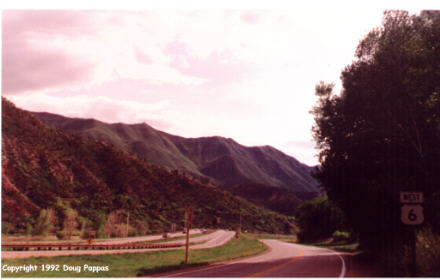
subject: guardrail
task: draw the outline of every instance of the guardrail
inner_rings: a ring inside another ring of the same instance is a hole
[[[167,248],[179,247],[183,246],[183,243],[153,243],[137,244],[133,244],[127,243],[129,244],[1,244],[2,251],[30,251],[53,250],[115,250],[128,249]]]

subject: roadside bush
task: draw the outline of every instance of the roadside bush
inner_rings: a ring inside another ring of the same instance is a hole
[[[40,212],[35,225],[33,228],[32,232],[31,232],[33,236],[47,236],[50,231],[52,230],[54,223],[53,224],[54,217],[54,213],[53,209],[42,209]]]
[[[333,242],[348,242],[352,240],[352,236],[351,233],[337,230],[332,234],[333,240]]]
[[[26,236],[30,236],[32,234],[33,230],[33,226],[31,224],[27,224],[26,226],[25,233]]]
[[[417,265],[421,275],[419,276],[430,277],[438,277],[440,274],[440,269],[439,265],[440,261],[440,236],[432,231],[431,228],[425,228],[417,232],[417,253],[416,251],[417,259]]]
[[[303,202],[295,211],[295,221],[299,228],[299,232],[296,234],[300,242],[310,242],[329,237],[337,230],[345,228],[344,223],[345,219],[341,210],[331,201],[326,197],[317,197],[312,200]]]
[[[9,224],[7,223],[2,223],[2,234],[6,235],[9,234],[11,228]]]
[[[81,237],[81,231],[79,230],[74,230],[70,231],[66,230],[58,230],[55,235],[58,238],[56,239],[65,240],[80,239]]]
[[[135,235],[138,236],[142,236],[147,234],[148,232],[148,224],[147,222],[143,223],[140,222],[135,225]]]

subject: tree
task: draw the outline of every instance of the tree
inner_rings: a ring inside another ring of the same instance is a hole
[[[400,212],[399,191],[422,191],[425,196],[425,226],[431,226],[436,232],[440,232],[440,194],[438,186],[440,175],[438,166],[440,156],[440,12],[424,11],[419,15],[410,16],[406,11],[386,11],[384,15],[382,27],[372,30],[360,43],[356,51],[357,60],[343,70],[341,77],[343,89],[340,95],[332,95],[333,86],[322,82],[316,86],[317,104],[312,110],[316,124],[313,129],[314,137],[320,150],[319,156],[321,165],[315,175],[330,198],[338,204],[347,216],[347,220],[357,232],[363,247],[383,258],[384,262],[395,268],[397,260],[404,254],[404,246],[410,232],[400,223]]]
[[[345,225],[344,216],[341,210],[331,201],[329,201],[327,197],[317,197],[312,200],[303,202],[295,211],[295,221],[300,230],[298,233],[298,237],[300,241],[315,241],[320,239],[329,237],[337,230],[345,229]]]
[[[103,231],[106,235],[110,237],[112,236],[125,237],[129,235],[129,231],[131,230],[132,231],[130,226],[127,224],[128,220],[128,216],[124,220],[123,214],[129,215],[129,213],[124,211],[125,210],[119,210],[115,211],[112,211],[107,217],[106,223],[105,223]]]
[[[44,209],[40,210],[40,212],[34,227],[31,229],[32,235],[48,236],[46,235],[52,230],[54,225],[56,221],[55,212],[52,208],[48,208],[50,209]]]
[[[66,213],[65,218],[63,222],[63,232],[64,230],[67,234],[68,239],[71,239],[72,234],[75,229],[77,228],[78,224],[77,217],[78,219],[78,214],[75,210],[71,209],[68,209]]]

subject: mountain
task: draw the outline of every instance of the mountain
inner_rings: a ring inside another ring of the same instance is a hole
[[[196,177],[207,178],[219,185],[232,185],[241,184],[262,185],[274,187],[280,187],[298,192],[318,192],[317,183],[310,175],[312,168],[270,146],[256,147],[247,147],[239,144],[230,138],[216,137],[186,138],[168,134],[155,129],[145,123],[128,125],[120,123],[110,124],[91,119],[69,118],[48,113],[33,113],[45,124],[82,137],[86,139],[92,139],[106,142],[124,151],[134,154],[147,161],[172,170],[179,170]]]
[[[193,208],[195,218],[193,222],[195,227],[211,227],[236,228],[241,213],[244,229],[271,232],[288,232],[292,230],[288,217],[264,209],[201,180],[191,178],[177,171],[169,171],[162,167],[148,163],[105,142],[80,138],[44,124],[33,115],[17,107],[2,97],[2,228],[4,233],[24,233],[25,230],[38,225],[37,221],[43,209],[48,209],[55,213],[56,218],[53,223],[57,229],[61,229],[68,211],[75,210],[78,214],[78,220],[91,230],[102,232],[109,223],[112,213],[129,213],[132,234],[139,234],[169,230],[172,224],[182,227],[185,207],[189,205]],[[93,120],[80,121],[81,127],[74,120],[70,123],[79,130],[89,127],[99,127],[93,131],[107,137],[112,137],[114,131],[107,133],[102,132],[109,127]],[[127,133],[143,133],[136,136],[148,137],[147,133],[157,133],[158,136],[151,139],[161,139],[162,133],[144,129],[145,125],[139,125],[132,130],[123,125],[115,125],[118,136]],[[68,123],[68,119],[60,118]]]

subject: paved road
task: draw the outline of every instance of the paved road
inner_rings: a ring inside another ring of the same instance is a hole
[[[132,249],[110,250],[85,250],[73,251],[67,250],[55,251],[2,251],[1,256],[2,259],[17,258],[42,257],[64,256],[71,255],[95,255],[108,254],[131,253],[137,253],[164,250],[175,250],[179,248],[162,248],[160,249]],[[202,244],[198,244],[190,246],[191,249],[210,248],[223,245],[229,241],[235,234],[235,232],[219,230],[212,233],[189,239],[191,243],[196,243],[205,242]],[[100,242],[100,244],[116,244],[129,242],[148,241],[160,239],[163,238],[160,236],[144,236],[146,237],[127,238],[115,240],[107,242]],[[198,230],[190,231],[191,234],[200,232]],[[175,234],[170,237],[175,237],[184,234]],[[163,243],[177,243],[175,241],[171,241]],[[184,240],[178,242],[185,242]]]
[[[211,234],[194,238],[191,239],[191,242],[197,243],[204,242],[203,244],[197,244],[190,247],[192,249],[198,249],[211,248],[223,245],[227,243],[229,241],[235,236],[235,232],[233,231],[218,230]]]
[[[344,257],[338,253],[327,249],[288,243],[275,240],[262,240],[271,249],[266,253],[260,255],[240,260],[227,262],[200,268],[196,268],[181,272],[177,272],[161,275],[161,277],[273,277],[344,277],[347,272],[347,266]]]
[[[162,240],[164,236],[160,235],[152,235],[150,236],[130,237],[124,238],[120,238],[112,239],[96,242],[94,243],[97,244],[110,244],[114,245],[127,243],[131,243],[147,241],[151,241]],[[172,238],[184,236],[187,234],[179,233],[169,233],[167,238]],[[190,234],[197,234],[202,232],[198,229],[192,229],[194,230],[190,230]]]

